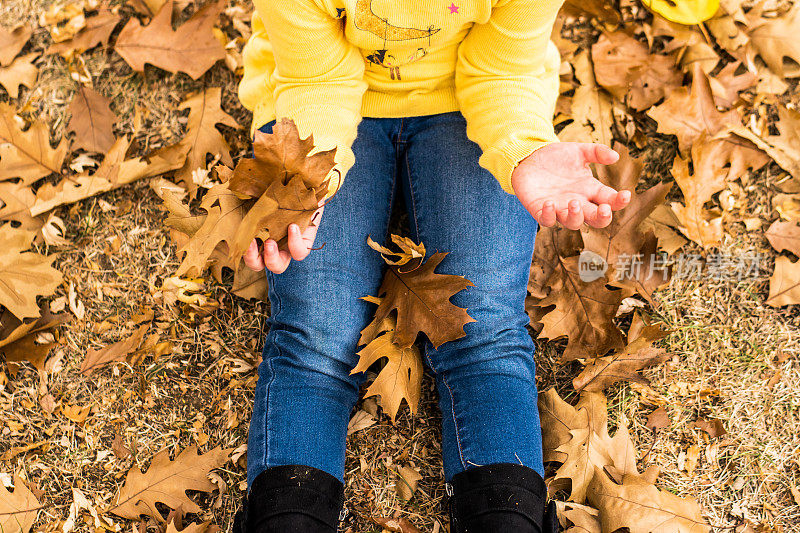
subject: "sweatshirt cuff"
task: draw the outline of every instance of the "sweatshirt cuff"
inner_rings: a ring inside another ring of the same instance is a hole
[[[515,195],[512,185],[512,174],[517,165],[536,150],[546,145],[560,141],[554,134],[552,139],[516,138],[506,143],[499,148],[493,148],[485,152],[481,157],[481,165],[488,169],[498,180],[503,190],[510,194]]]
[[[250,129],[250,139],[252,140],[257,130],[271,121],[276,119],[276,116],[273,102],[269,99],[266,98],[259,101],[255,106],[253,110],[253,117]]]

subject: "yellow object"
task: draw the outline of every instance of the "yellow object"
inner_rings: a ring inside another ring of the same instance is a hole
[[[642,3],[652,11],[662,16],[672,22],[687,25],[692,25],[699,24],[713,17],[719,8],[719,0],[642,0]]]
[[[559,85],[560,55],[550,36],[561,0],[253,0],[252,34],[243,51],[244,74],[239,86],[240,102],[254,113],[250,133],[277,117],[289,117],[297,124],[301,139],[312,133],[319,151],[336,146],[336,167],[343,177],[355,161],[351,148],[361,117],[397,117],[427,115],[460,110],[467,122],[467,136],[484,150],[478,162],[496,177],[505,191],[512,194],[511,174],[515,166],[537,148],[558,141],[552,122]]]

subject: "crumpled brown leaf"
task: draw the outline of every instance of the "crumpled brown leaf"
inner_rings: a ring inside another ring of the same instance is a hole
[[[666,361],[670,356],[663,348],[652,347],[652,343],[664,337],[668,333],[659,326],[645,326],[642,331],[621,350],[611,355],[592,359],[588,363],[577,377],[573,379],[573,387],[578,391],[601,391],[620,381],[631,381],[648,384],[648,380],[641,376],[638,371]]]

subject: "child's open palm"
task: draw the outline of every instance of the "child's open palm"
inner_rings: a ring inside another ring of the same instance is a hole
[[[619,154],[606,145],[591,143],[557,142],[541,147],[519,163],[512,174],[512,187],[517,197],[540,225],[548,227],[558,222],[570,229],[579,229],[584,222],[596,228],[606,227],[612,221],[612,212],[624,208],[630,201],[632,191],[618,191],[602,183],[593,176],[589,164],[594,163],[607,165],[618,161]]]

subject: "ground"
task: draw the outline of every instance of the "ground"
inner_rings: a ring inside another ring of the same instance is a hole
[[[72,285],[86,315],[61,328],[44,377],[25,364],[15,377],[6,363],[0,365],[0,473],[24,472],[47,496],[34,530],[59,529],[73,501],[72,488],[80,488],[99,508],[109,502],[133,464],[145,469],[156,452],[166,447],[172,454],[194,443],[204,452],[216,446],[239,448],[245,444],[268,304],[244,301],[230,294],[226,285],[207,280],[211,300],[220,303],[215,313],[172,312],[159,301],[160,286],[179,264],[174,244],[162,223],[165,212],[146,181],[55,211],[66,222],[68,245],[60,248],[56,266],[66,278],[56,297],[67,296]],[[761,231],[748,231],[739,223],[727,237],[722,252],[733,254],[758,251],[766,255],[759,275],[742,281],[702,282],[677,278],[657,294],[658,308],[645,312],[673,330],[660,344],[673,355],[669,362],[645,373],[651,386],[623,384],[608,391],[611,426],[624,419],[630,424],[642,467],[656,463],[661,469],[660,487],[698,499],[710,524],[723,531],[747,519],[765,531],[796,531],[800,525],[800,508],[792,496],[800,466],[800,388],[798,311],[793,307],[777,309],[764,305],[774,257]],[[419,413],[413,418],[404,407],[395,425],[380,415],[377,424],[349,436],[346,469],[346,527],[355,532],[380,531],[369,518],[399,513],[424,531],[442,531],[447,523],[440,450],[440,421],[432,379],[426,375]],[[181,113],[174,111],[184,92],[208,86],[223,87],[223,108],[245,127],[251,118],[236,99],[234,75],[219,65],[197,81],[149,68],[143,76],[136,74],[112,51],[84,53],[85,67],[98,91],[110,96],[120,118],[118,133],[129,131],[135,103],[149,109],[140,141],[144,148],[175,142],[181,135]],[[159,340],[173,343],[172,353],[133,364],[117,364],[84,377],[78,370],[87,351],[116,341],[131,331],[131,318],[143,309],[154,309]],[[52,123],[56,138],[64,132],[63,114],[75,85],[62,59],[44,56],[36,89],[24,94],[17,106]],[[226,491],[218,500],[198,493],[204,517],[227,530],[241,501],[246,473],[243,459],[218,471]],[[576,367],[556,364],[562,344],[537,341],[538,386],[568,392]],[[7,26],[36,19],[50,0],[5,0],[0,8],[0,24]],[[752,210],[769,209],[778,177],[772,165],[753,177],[748,190]],[[417,493],[405,504],[394,493],[394,465],[409,462],[423,474]],[[40,402],[48,393],[58,405],[93,406],[82,425],[43,409]],[[674,142],[656,134],[644,152],[650,157],[649,179],[658,179],[670,164],[659,147]],[[713,440],[691,425],[698,415],[723,419],[727,435]],[[654,433],[645,427],[646,417],[657,405],[668,405],[672,424]],[[247,132],[222,127],[236,158],[248,150]],[[697,444],[701,451],[696,469],[687,472],[686,449]],[[110,451],[117,435],[132,454],[123,460]],[[46,31],[39,28],[33,40],[34,48],[46,40]],[[374,400],[361,401],[358,408],[374,410]],[[91,524],[79,522],[75,531],[93,531]],[[42,442],[27,453],[17,453],[19,447]],[[405,223],[398,215],[394,226],[401,232]]]

